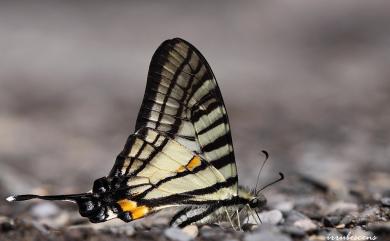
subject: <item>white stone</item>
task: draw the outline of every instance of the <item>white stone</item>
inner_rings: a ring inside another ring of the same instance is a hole
[[[197,237],[197,236],[199,232],[199,230],[197,226],[195,225],[189,225],[185,227],[181,230],[189,236],[193,238]]]
[[[262,222],[265,223],[273,224],[275,225],[279,223],[283,220],[283,216],[281,212],[278,210],[271,210],[269,211],[265,211],[260,213],[259,215]]]
[[[169,239],[175,241],[189,241],[193,240],[193,237],[192,237],[182,230],[183,229],[178,228],[173,227],[166,229],[164,232],[165,236]]]
[[[318,227],[309,219],[300,219],[302,220],[298,220],[294,222],[294,226],[295,226],[302,229],[306,232],[315,230]]]
[[[33,206],[31,210],[31,214],[36,217],[39,218],[45,218],[54,216],[59,214],[60,210],[56,205],[50,202],[43,202]]]
[[[342,202],[337,202],[332,204],[331,204],[329,208],[327,213],[329,214],[334,213],[347,214],[351,212],[359,210],[358,209],[358,205],[354,203]]]

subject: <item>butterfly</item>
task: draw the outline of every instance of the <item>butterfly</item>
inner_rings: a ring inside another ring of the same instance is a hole
[[[221,93],[211,68],[199,50],[183,39],[175,38],[163,42],[153,55],[149,69],[144,97],[137,119],[134,133],[129,136],[123,149],[119,154],[111,171],[107,176],[95,180],[91,191],[79,194],[42,196],[29,194],[9,197],[7,201],[19,201],[37,198],[47,200],[63,200],[72,201],[78,204],[80,214],[94,223],[102,222],[115,218],[128,222],[142,218],[168,207],[182,208],[172,218],[170,225],[178,227],[184,227],[190,224],[200,224],[213,223],[225,220],[239,219],[239,213],[243,210],[259,209],[265,206],[266,200],[259,190],[250,191],[238,185],[238,178],[228,117]]]

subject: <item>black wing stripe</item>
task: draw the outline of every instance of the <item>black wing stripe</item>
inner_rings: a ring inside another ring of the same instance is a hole
[[[209,80],[210,82],[212,78],[208,72],[206,71],[200,79],[191,89],[191,94],[189,95],[189,99],[192,99],[193,97],[201,87],[205,85],[209,85]]]
[[[207,187],[199,189],[197,189],[187,192],[179,193],[161,197],[162,198],[142,199],[138,199],[138,196],[136,197],[138,202],[139,202],[146,205],[154,207],[164,205],[175,203],[180,203],[187,199],[191,196],[196,196],[210,194],[215,192],[215,190],[218,190],[222,188],[227,188],[232,186],[236,184],[237,182],[236,177],[230,177],[223,182],[219,182]]]
[[[220,136],[212,142],[209,143],[203,147],[204,152],[210,152],[226,145],[227,145],[225,139],[226,141],[226,134],[221,136]]]
[[[220,106],[219,103],[214,102],[208,106],[207,109],[203,110],[202,109],[198,109],[192,114],[191,118],[193,122],[198,122],[200,118],[205,116],[209,114],[214,110],[221,107]],[[222,113],[219,117],[223,116]]]
[[[212,165],[218,169],[222,168],[228,165],[229,164],[235,162],[233,161],[232,161],[230,157],[230,153],[227,153],[229,154],[223,156],[218,159],[212,161]]]
[[[216,127],[222,124],[227,124],[225,119],[224,116],[222,116],[219,118],[210,125],[209,125],[205,128],[199,131],[198,134],[199,135],[205,134],[206,133]]]
[[[172,218],[169,224],[171,226],[176,223],[178,219],[184,215],[193,208],[189,207],[185,207],[187,208],[184,208],[175,214]]]

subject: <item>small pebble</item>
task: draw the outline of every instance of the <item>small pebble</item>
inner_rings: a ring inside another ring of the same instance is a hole
[[[295,210],[296,210],[302,213],[310,218],[315,219],[321,219],[323,215],[322,210],[322,205],[320,201],[319,200],[311,199],[304,199],[301,201],[297,201],[296,205],[295,206]]]
[[[189,225],[185,227],[181,230],[189,236],[193,238],[197,237],[199,232],[199,230],[197,226],[195,225]]]
[[[339,225],[335,226],[335,228],[340,229],[344,229],[346,225],[344,224],[337,224]]]
[[[306,232],[309,232],[315,230],[317,228],[317,224],[316,226],[310,219],[300,219],[302,220],[298,220],[294,222],[294,226],[295,226],[302,229]]]
[[[292,240],[290,237],[279,232],[274,232],[266,230],[262,231],[260,231],[248,234],[244,237],[244,241],[268,241],[272,240],[279,241],[290,241]]]
[[[352,215],[349,214],[345,216],[341,219],[340,224],[349,225],[354,221],[356,217]]]
[[[357,204],[353,203],[343,202],[338,202],[331,204],[330,207],[329,206],[327,214],[340,215],[345,215],[358,210],[358,208]]]
[[[333,227],[337,225],[341,221],[341,217],[339,216],[329,216],[325,217],[323,221],[325,226],[328,227]]]
[[[361,226],[364,225],[366,225],[368,223],[368,219],[365,217],[360,217],[357,219],[357,223],[356,221],[357,225]]]
[[[390,197],[385,197],[381,199],[381,204],[386,207],[390,207]]]
[[[164,233],[166,237],[170,239],[170,240],[179,241],[188,241],[193,240],[193,237],[190,236],[181,229],[179,228],[169,227],[171,228],[166,229]]]
[[[276,209],[281,211],[282,212],[287,212],[293,209],[294,205],[294,203],[290,201],[284,201],[286,202],[281,202],[276,204],[274,207]]]
[[[325,236],[321,235],[311,235],[310,237],[309,235],[309,240],[312,241],[323,241],[327,240]]]
[[[33,216],[37,218],[45,218],[52,217],[59,214],[60,210],[56,205],[51,202],[41,202],[43,203],[38,203],[38,204],[33,206],[30,211]]]
[[[322,228],[324,229],[320,229],[318,233],[318,235],[321,235],[326,236],[330,234],[331,235],[338,235],[340,234],[339,230],[338,230],[335,228]]]
[[[287,213],[286,219],[286,223],[291,223],[292,225],[295,221],[304,219],[308,219],[308,217],[301,213],[295,210],[291,210],[291,211]]]
[[[364,217],[368,219],[375,217],[376,215],[380,213],[380,211],[378,207],[370,207],[363,211],[360,215],[362,217]]]
[[[122,234],[127,236],[131,236],[135,234],[135,230],[133,226],[131,225],[120,225],[118,226],[108,226],[106,229],[110,231],[111,233],[118,234]]]
[[[349,234],[348,233],[352,230],[348,228],[340,228],[342,229],[337,229],[337,231],[341,234],[345,236]]]
[[[292,237],[296,237],[301,238],[299,237],[304,237],[306,233],[305,232],[303,229],[293,226],[287,225],[289,226],[285,226],[281,228],[281,231],[292,236]]]
[[[272,210],[270,211],[266,211],[262,212],[259,214],[260,218],[263,223],[275,224],[275,225],[279,223],[283,220],[283,216],[281,212],[278,210]]]

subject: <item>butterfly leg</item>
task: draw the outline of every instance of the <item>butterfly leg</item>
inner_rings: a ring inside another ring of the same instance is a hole
[[[237,208],[236,211],[237,219],[238,229],[241,230],[242,230],[241,226],[240,217],[240,212]]]
[[[247,206],[250,213],[253,218],[258,225],[262,223],[261,219],[258,213],[254,210],[248,205],[249,206]],[[257,221],[258,219],[259,221],[259,222]],[[249,215],[248,216],[249,218]]]
[[[237,231],[235,227],[231,217],[226,207],[225,208],[224,207],[227,218],[231,225],[234,231]]]

